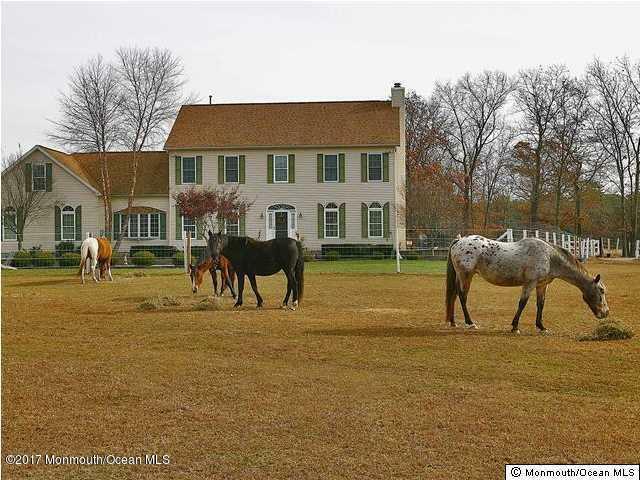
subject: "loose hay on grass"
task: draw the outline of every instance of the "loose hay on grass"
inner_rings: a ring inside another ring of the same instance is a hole
[[[163,307],[178,306],[182,304],[180,300],[173,296],[158,296],[154,297],[151,297],[147,299],[138,306],[138,309],[144,311],[157,310]]]
[[[634,333],[628,326],[614,320],[611,320],[602,322],[594,329],[593,333],[586,335],[579,336],[579,341],[596,341],[619,340],[629,339],[633,337]]]
[[[212,297],[210,296],[195,304],[193,308],[195,310],[202,311],[204,310],[213,311],[222,310],[222,300],[218,297]]]

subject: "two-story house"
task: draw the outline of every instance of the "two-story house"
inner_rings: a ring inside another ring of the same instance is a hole
[[[397,84],[391,89],[391,100],[317,102],[184,105],[178,114],[162,152],[145,152],[140,162],[136,202],[129,218],[129,231],[122,247],[138,244],[182,246],[185,231],[195,237],[194,245],[205,244],[193,221],[176,209],[173,194],[190,187],[236,188],[254,204],[245,215],[224,225],[228,234],[249,236],[263,240],[283,236],[303,239],[307,248],[318,251],[324,244],[395,244],[404,245],[405,127],[404,88]],[[37,244],[51,250],[58,241],[80,241],[87,233],[104,232],[98,157],[95,153],[69,154],[37,145],[21,158],[21,166],[29,171],[30,188],[42,188],[40,177],[44,171],[44,188],[51,197],[50,215],[43,215],[25,229],[23,243],[24,249]],[[126,205],[130,152],[112,152],[107,157],[112,183],[115,236],[122,231],[121,219]],[[16,250],[15,233],[5,227],[15,213],[3,198],[3,250]]]

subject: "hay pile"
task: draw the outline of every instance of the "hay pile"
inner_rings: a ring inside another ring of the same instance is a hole
[[[597,341],[620,340],[629,339],[633,337],[634,333],[628,326],[614,320],[608,320],[599,323],[598,326],[594,329],[593,333],[579,337],[579,341]]]
[[[145,311],[157,310],[164,307],[179,306],[182,304],[180,300],[175,297],[171,296],[158,296],[154,297],[151,297],[147,299],[138,306],[138,310]]]
[[[222,299],[219,297],[214,297],[210,296],[195,304],[193,308],[198,311],[217,311],[222,309],[223,305]]]

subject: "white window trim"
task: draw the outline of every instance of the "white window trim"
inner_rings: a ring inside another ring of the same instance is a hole
[[[384,181],[384,161],[383,157],[384,153],[382,152],[371,152],[367,153],[367,181],[373,183],[380,183]],[[380,160],[381,164],[380,173],[381,171],[380,179],[372,179],[369,177],[370,171],[369,164],[371,155],[380,155]]]
[[[17,223],[17,214],[16,210],[12,207],[8,207],[1,213],[3,214],[2,218],[3,238],[4,241],[17,241],[17,233],[12,229],[7,227],[6,216],[13,216],[13,224],[16,225]],[[7,234],[10,234],[8,239]]]
[[[240,219],[241,218],[237,217],[235,223],[237,226],[237,236],[240,236]],[[228,234],[228,226],[229,220],[225,218],[224,221],[224,233],[227,234]]]
[[[273,161],[273,183],[289,183],[289,155],[287,154],[274,154]],[[286,168],[287,176],[286,180],[277,180],[276,177],[276,157],[285,157],[286,159]]]
[[[181,168],[182,184],[191,185],[195,185],[197,181],[197,163],[196,156],[190,156],[186,157],[182,157],[181,162]],[[189,182],[185,181],[185,159],[193,159],[194,165],[194,178],[193,182]]]
[[[368,225],[367,223],[368,231],[368,238],[384,238],[384,207],[368,207]],[[381,223],[381,235],[377,236],[371,234],[371,224],[372,226],[371,217],[371,213],[379,211],[381,220],[380,225]]]
[[[334,207],[328,208],[324,207],[324,238],[331,239],[335,239],[340,238],[340,218],[339,207],[333,208]],[[329,236],[327,233],[327,212],[335,212],[337,220],[336,225],[337,223],[336,236]]]
[[[232,184],[232,185],[241,183],[240,182],[240,155],[225,155],[224,158],[223,183],[226,184]],[[238,180],[234,182],[228,181],[227,180],[227,158],[236,158],[237,164],[237,176]]]
[[[186,231],[184,227],[185,227],[185,221],[184,223],[185,216],[183,215],[181,215],[181,230],[183,233],[183,235]],[[193,234],[192,239],[196,239],[197,237],[197,226],[194,220],[193,224],[195,228]]]
[[[137,230],[134,235],[130,228],[127,228],[127,235],[126,239],[133,240],[139,240],[156,239],[160,238],[160,220],[158,212],[152,212],[150,213],[129,214],[127,217],[127,221],[131,222],[131,217],[136,216],[137,218]],[[141,216],[148,216],[148,223],[147,236],[141,236]],[[158,235],[151,235],[151,217],[155,215],[158,217]],[[120,221],[120,232],[123,232],[123,221],[125,214],[121,214]]]
[[[32,183],[31,188],[32,186],[32,192],[42,192],[46,191],[46,164],[37,163],[32,165]],[[36,189],[35,186],[35,182],[36,178],[40,179],[41,177],[44,181],[44,185],[42,189]],[[35,167],[40,165],[43,169],[44,173],[42,177],[38,176],[37,178],[35,175]]]
[[[328,155],[323,155],[323,181],[326,183],[339,183],[340,175],[340,158],[338,153],[335,154],[327,154],[331,156],[335,155],[336,159],[336,180],[327,180],[326,175],[326,156]]]
[[[65,205],[61,210],[60,229],[61,241],[75,241],[75,236],[76,214],[76,209],[69,205]],[[71,238],[65,237],[65,233],[64,218],[66,216],[71,216],[73,219],[73,235]],[[65,212],[65,208],[72,208],[72,212]]]

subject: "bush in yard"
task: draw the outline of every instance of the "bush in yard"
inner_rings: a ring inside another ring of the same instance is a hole
[[[23,268],[32,265],[32,257],[30,252],[25,250],[20,250],[14,254],[12,262],[15,267],[19,268]]]
[[[380,251],[373,251],[371,254],[371,259],[376,260],[380,260],[386,258],[386,256],[384,252]]]
[[[50,267],[56,264],[56,258],[52,252],[43,250],[37,250],[32,253],[32,265],[35,267]]]
[[[332,250],[328,252],[327,251],[326,257],[325,257],[327,261],[335,261],[340,259],[340,253],[336,250]]]
[[[144,267],[153,265],[155,258],[154,254],[148,251],[137,251],[131,258],[131,260],[134,265]]]
[[[111,266],[120,265],[124,264],[124,256],[122,253],[113,251],[115,252],[112,252],[111,262]]]
[[[307,249],[304,249],[303,252],[303,258],[305,262],[306,263],[315,261],[315,256],[313,252]]]
[[[57,257],[62,257],[66,253],[79,252],[79,248],[76,248],[74,242],[70,241],[63,241],[56,244],[55,248],[55,252]]]
[[[174,257],[174,265],[177,267],[182,267],[184,264],[184,252],[182,251],[177,251]]]
[[[59,260],[59,265],[63,267],[79,267],[81,259],[81,255],[78,253],[68,252],[70,253],[63,253]]]

